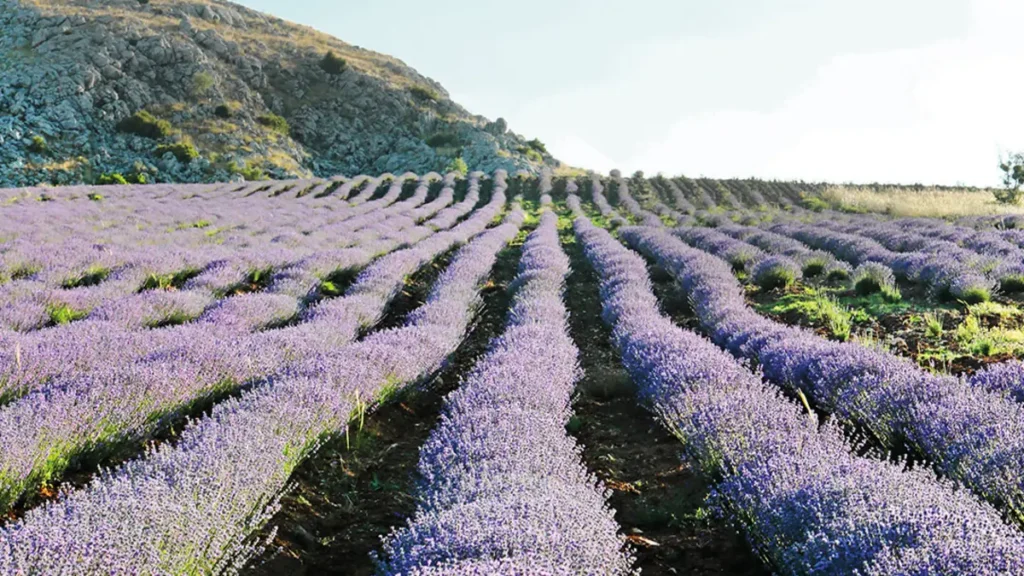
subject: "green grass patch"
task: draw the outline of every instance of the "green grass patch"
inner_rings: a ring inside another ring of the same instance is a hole
[[[149,328],[160,328],[181,325],[195,320],[196,316],[183,311],[174,311],[160,318],[151,320],[144,325]]]
[[[69,289],[92,286],[98,285],[108,277],[110,273],[110,269],[103,267],[94,267],[89,269],[84,273],[75,277],[66,279],[61,283],[62,288]]]
[[[189,268],[175,272],[164,274],[150,274],[143,283],[139,290],[141,292],[152,290],[158,290],[179,289],[183,287],[185,283],[199,275],[202,271],[197,268]]]
[[[83,319],[88,315],[88,311],[77,310],[64,303],[55,303],[47,306],[46,310],[50,320],[50,326],[63,325]]]

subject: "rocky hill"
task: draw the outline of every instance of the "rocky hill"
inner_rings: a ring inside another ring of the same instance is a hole
[[[542,165],[557,165],[540,142],[511,133],[502,118],[493,122],[471,114],[451,100],[443,87],[394,58],[354,46],[314,30],[220,0],[0,0],[0,186],[94,182],[106,174],[119,173],[131,180],[192,182],[228,179],[441,170],[458,157],[476,169],[538,170]]]

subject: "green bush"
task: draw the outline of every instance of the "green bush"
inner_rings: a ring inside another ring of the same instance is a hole
[[[413,86],[409,88],[409,92],[417,99],[423,101],[436,102],[440,100],[440,96],[435,90],[420,86]]]
[[[801,202],[804,208],[816,212],[820,212],[829,208],[829,204],[824,200],[818,197],[812,196],[803,198]]]
[[[285,118],[282,117],[273,113],[268,113],[258,117],[257,122],[262,125],[282,134],[288,134],[290,130],[289,125]]]
[[[177,143],[157,146],[155,153],[157,157],[162,157],[168,152],[172,153],[179,162],[184,163],[188,163],[200,157],[198,150],[191,143],[185,142],[179,142]]]
[[[129,183],[121,173],[107,173],[99,176],[96,181],[96,185],[125,185]]]
[[[432,148],[447,148],[460,147],[462,144],[458,135],[451,133],[438,133],[425,138],[425,143]]]
[[[542,154],[549,154],[544,143],[538,139],[535,138],[527,142],[527,146],[532,149]],[[638,171],[641,179],[643,178],[643,171]]]
[[[236,174],[241,175],[246,181],[257,181],[267,179],[266,173],[260,167],[248,162],[244,165],[241,165],[233,161],[228,164],[228,171],[232,174]]]
[[[35,135],[31,138],[31,142],[28,147],[29,151],[36,154],[45,154],[48,150],[48,146],[46,141],[44,137],[40,135]]]
[[[68,305],[63,303],[58,303],[47,305],[46,310],[50,320],[50,325],[63,325],[80,320],[88,316],[88,312],[84,311],[76,310]]]
[[[215,85],[215,78],[209,72],[201,71],[192,76],[192,94],[197,97],[205,96]]]
[[[154,139],[166,138],[173,133],[173,129],[171,125],[168,121],[157,118],[148,112],[144,111],[140,111],[121,121],[117,126],[117,131]]]
[[[447,165],[445,169],[446,173],[456,172],[464,176],[468,173],[468,166],[462,157],[458,157],[451,160]]]
[[[334,75],[339,75],[346,69],[347,63],[344,59],[334,54],[333,51],[328,51],[327,53],[320,62],[320,67],[329,74]]]
[[[214,113],[217,117],[224,119],[229,119],[234,116],[234,112],[231,107],[227,104],[220,104],[215,108]]]

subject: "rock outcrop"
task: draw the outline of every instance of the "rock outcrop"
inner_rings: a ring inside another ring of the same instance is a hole
[[[151,181],[206,181],[248,178],[443,170],[457,156],[476,169],[535,170],[557,164],[540,144],[510,132],[503,118],[493,122],[471,114],[450,99],[443,87],[392,57],[356,47],[316,31],[220,0],[0,0],[0,186],[93,182],[99,175],[114,172]],[[170,126],[158,137],[124,130],[122,121],[140,112]],[[173,143],[196,153],[173,153]]]

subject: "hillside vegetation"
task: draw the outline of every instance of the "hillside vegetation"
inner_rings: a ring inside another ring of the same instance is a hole
[[[443,87],[395,58],[354,46],[314,30],[220,0],[0,0],[0,186],[97,182],[103,174],[121,173],[130,181],[192,182],[370,173],[443,170],[458,158],[479,169],[537,170],[544,165],[557,165],[540,142],[512,134],[504,120],[476,117],[451,100]]]

